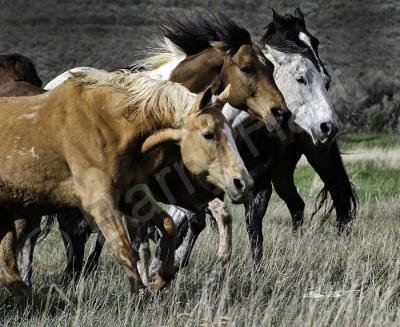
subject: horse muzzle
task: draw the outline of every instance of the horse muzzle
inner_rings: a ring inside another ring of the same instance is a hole
[[[233,178],[231,182],[226,187],[226,192],[234,204],[242,203],[246,200],[249,193],[253,187],[254,185],[254,181],[252,177],[248,176],[247,178],[243,178],[237,177]]]
[[[330,121],[321,123],[317,128],[316,128],[312,130],[313,141],[318,145],[330,145],[335,139],[339,131],[339,127],[338,123]]]

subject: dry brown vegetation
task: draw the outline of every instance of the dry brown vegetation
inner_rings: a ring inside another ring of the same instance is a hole
[[[234,244],[233,259],[226,277],[219,281],[216,260],[217,238],[209,228],[201,235],[189,266],[180,272],[177,278],[169,287],[153,298],[128,297],[128,287],[123,272],[115,262],[108,248],[101,260],[100,268],[96,276],[66,291],[56,291],[51,295],[49,286],[59,281],[65,260],[63,247],[56,228],[49,237],[39,245],[35,256],[34,297],[26,301],[12,298],[4,288],[0,289],[0,324],[25,326],[40,325],[100,325],[104,326],[127,325],[203,325],[218,324],[252,326],[268,325],[281,326],[293,325],[380,326],[398,325],[400,321],[399,311],[400,237],[399,219],[400,207],[400,168],[376,164],[380,160],[376,158],[370,161],[365,158],[361,161],[350,161],[347,165],[350,176],[359,190],[360,210],[350,238],[341,238],[336,235],[334,225],[328,222],[320,227],[320,220],[306,221],[304,237],[298,238],[291,236],[290,217],[283,203],[274,196],[264,223],[265,253],[261,270],[253,271],[241,206],[232,207],[234,219]],[[308,166],[297,169],[296,178],[301,193],[308,203],[308,214],[312,209],[311,204],[320,186],[318,178]],[[398,138],[391,137],[393,143],[391,149],[399,155]],[[347,151],[359,151],[350,142],[343,144]],[[376,149],[380,145],[375,136],[373,143]],[[363,150],[368,146],[368,142],[363,142]]]

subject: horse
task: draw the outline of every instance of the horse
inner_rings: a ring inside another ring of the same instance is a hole
[[[201,24],[197,24],[196,28],[190,29],[190,19],[183,25],[181,18],[170,20],[176,22],[175,30],[171,28],[166,29],[165,35],[178,43],[184,40],[184,36],[189,34],[188,41],[189,47],[180,44],[189,55],[183,54],[172,47],[170,41],[166,40],[167,53],[157,54],[155,58],[163,65],[153,65],[157,61],[150,57],[139,63],[143,66],[151,66],[150,74],[162,78],[169,78],[176,79],[179,74],[182,76],[176,80],[194,89],[200,86],[193,83],[193,76],[198,77],[203,87],[206,74],[202,73],[200,68],[193,70],[195,60],[201,63],[198,67],[208,67],[208,60],[202,59],[204,48],[208,46],[205,36],[200,37],[203,41],[202,48],[196,42],[193,33],[203,31]],[[325,120],[328,115],[321,115],[319,111],[333,111],[326,93],[320,89],[330,83],[317,70],[310,59],[302,55],[306,51],[301,52],[297,55],[288,55],[284,59],[283,56],[287,53],[269,50],[274,53],[275,60],[271,58],[276,65],[275,74],[280,71],[289,74],[293,81],[284,88],[289,99],[291,90],[295,90],[293,99],[303,98],[303,107],[309,105],[311,110],[315,111],[315,116]],[[171,213],[184,232],[189,221],[190,227],[185,239],[181,238],[177,244],[183,243],[177,254],[177,261],[181,266],[187,263],[193,245],[198,235],[205,226],[204,209],[209,201],[213,199],[214,194],[205,187],[200,186],[201,196],[197,195],[195,205],[185,202],[183,206],[193,211],[184,210],[191,218],[187,220],[183,219],[182,215],[178,218],[183,209],[177,210],[173,208]],[[218,254],[225,262],[229,259],[231,252],[230,222],[231,218],[221,199],[210,202],[210,208],[216,217],[221,231]],[[257,143],[261,152],[262,166],[264,161],[276,161],[280,154],[280,150],[272,151],[273,147],[279,149],[281,145],[262,129],[257,135]],[[324,120],[320,122],[316,121],[304,120],[301,112],[294,117],[301,120],[295,122],[302,126],[305,130],[322,126],[326,122],[334,125],[336,122],[333,116],[332,122]],[[94,251],[89,258],[89,271],[93,270],[92,265],[94,259],[96,265],[103,242],[100,235]],[[307,73],[318,82],[300,91],[297,85],[303,85],[305,81],[298,79],[301,73]],[[235,123],[244,115],[230,110],[224,113]],[[333,128],[328,135],[321,133],[321,143],[328,142],[327,135],[331,140],[335,136]],[[266,173],[269,170],[263,168],[264,176],[257,175],[263,180],[272,178]],[[291,106],[293,111],[300,109],[295,106],[296,102],[291,101]],[[76,241],[73,247],[81,249],[80,241]],[[183,68],[185,65],[189,67],[187,74]],[[208,68],[204,70],[209,74],[212,70]],[[319,97],[314,96],[309,96],[316,93]],[[270,53],[265,53],[270,57]],[[283,62],[278,65],[278,61]],[[178,234],[183,235],[183,231]]]
[[[257,182],[255,188],[255,195],[252,201],[245,203],[247,228],[251,245],[252,255],[255,263],[259,263],[262,256],[262,220],[265,215],[272,190],[271,180],[277,193],[286,203],[292,216],[293,232],[297,233],[303,224],[304,212],[304,203],[297,191],[293,178],[294,168],[303,153],[311,165],[320,176],[325,185],[319,194],[313,215],[327,203],[327,196],[329,191],[333,201],[324,214],[324,221],[336,207],[337,219],[337,229],[339,234],[349,233],[349,226],[357,212],[357,197],[354,186],[349,180],[341,158],[337,143],[332,137],[335,127],[320,123],[321,131],[331,133],[331,142],[316,142],[316,138],[311,129],[306,126],[302,118],[307,110],[314,112],[314,117],[321,117],[321,104],[303,100],[312,99],[308,95],[311,77],[317,76],[319,92],[323,92],[322,87],[329,90],[330,76],[318,55],[319,40],[307,30],[303,13],[297,7],[293,16],[288,14],[283,17],[273,10],[273,21],[267,25],[265,33],[261,40],[260,45],[264,50],[265,55],[274,63],[275,68],[274,75],[276,83],[282,92],[289,108],[301,120],[295,123],[304,130],[293,134],[289,143],[277,156],[271,153],[271,143],[266,148],[266,141],[269,137],[265,131],[250,128],[251,135],[246,134],[238,143],[239,150],[243,148],[248,149],[250,144],[252,149],[251,153],[241,153],[247,166],[251,167],[245,158],[254,158],[254,153],[260,154],[258,164],[273,167],[269,169],[261,169],[254,177]],[[183,242],[181,264],[187,262],[192,247],[198,235],[205,226],[204,213],[190,213],[175,209],[171,211],[175,221],[182,224],[182,229],[187,231],[186,239],[177,242]],[[243,114],[236,113],[233,120],[243,121]],[[177,235],[183,235],[184,231],[179,231]],[[185,219],[185,215],[190,217],[189,221]],[[290,67],[297,67],[297,71]],[[322,116],[326,116],[326,105],[325,112]],[[322,132],[322,141],[324,136]]]
[[[222,16],[218,17],[209,17],[215,33],[207,44],[210,49],[207,50],[208,56],[214,63],[211,77],[214,81],[213,86],[213,92],[219,92],[229,84],[231,90],[228,102],[248,111],[259,119],[263,119],[269,127],[273,128],[276,123],[271,124],[270,116],[279,121],[285,114],[286,109],[281,94],[277,91],[272,76],[272,67],[263,55],[259,48],[252,43],[248,31]],[[63,285],[79,276],[83,266],[84,245],[92,227],[88,225],[83,228],[81,215],[78,213],[73,217],[67,219],[59,219],[59,225],[63,231],[62,235],[69,235],[64,239],[70,259],[62,277]],[[153,177],[152,190],[158,200],[171,204],[180,204],[192,209],[193,205],[187,192],[174,192],[171,200],[171,192],[166,196],[164,190],[159,187],[158,179],[155,183]],[[179,50],[170,42],[165,43],[170,51],[150,57],[148,61],[141,61],[139,65],[146,65],[159,66],[174,56],[182,56]],[[93,70],[89,67],[73,69],[58,76],[46,85],[44,89],[52,89],[67,79],[75,72]],[[24,265],[28,272],[26,276],[29,281],[32,255],[30,255]],[[104,238],[99,233],[99,244],[96,246],[98,257],[104,242]],[[152,77],[158,77],[163,71],[155,69],[148,73]],[[196,185],[203,185],[203,182],[191,176],[189,181]],[[243,65],[249,66],[253,70],[250,74]],[[30,250],[26,252],[33,252],[34,242],[29,245]],[[175,172],[174,176],[181,179],[179,173]],[[174,177],[168,176],[169,181]]]
[[[274,127],[275,121],[272,125],[266,109],[270,108],[269,116],[273,115],[274,119],[280,120],[285,114],[285,105],[279,91],[277,92],[272,76],[272,67],[270,63],[263,55],[259,48],[253,43],[247,30],[221,15],[222,16],[211,16],[202,21],[195,21],[192,30],[206,23],[214,33],[208,36],[207,46],[201,59],[198,63],[198,67],[206,67],[205,63],[212,63],[212,67],[208,67],[207,74],[211,71],[211,75],[206,78],[213,80],[212,86],[214,93],[218,93],[229,84],[231,89],[230,96],[227,102],[249,112],[257,118],[264,120],[269,128]],[[68,257],[72,258],[68,263],[63,275],[62,281],[70,281],[72,276],[79,276],[83,266],[84,244],[91,230],[90,226],[82,227],[81,216],[78,212],[74,217],[70,217],[67,224],[63,223],[66,219],[59,221],[60,227],[68,237],[64,241],[67,246]],[[159,54],[135,64],[135,69],[139,66],[153,66],[154,70],[143,72],[159,79],[165,70],[164,63],[175,57],[187,57],[166,38],[165,46],[170,50]],[[179,204],[193,209],[192,192],[188,196],[187,192],[172,192],[174,196],[166,196],[164,190],[160,189],[158,182],[154,182],[155,178],[152,178],[152,190],[158,200],[170,204]],[[70,77],[74,72],[91,70],[90,66],[73,69],[58,76],[46,85],[44,89],[52,89]],[[32,254],[25,261],[24,267],[28,270],[27,277],[29,281]],[[99,256],[104,240],[99,233],[96,258]],[[190,182],[198,186],[191,189],[201,188],[204,183],[192,178]],[[169,180],[179,180],[180,176],[176,174],[168,176]],[[28,253],[32,253],[34,244],[30,243]],[[196,198],[200,197],[202,192],[197,192]]]
[[[7,54],[5,55],[0,55],[0,97],[9,96],[26,96],[40,94],[45,92],[42,88],[42,82],[38,74],[35,66],[31,59],[20,54]]]
[[[318,55],[318,39],[307,31],[303,14],[298,7],[293,15],[281,16],[273,10],[273,22],[267,26],[267,30],[261,41],[266,56],[273,62],[275,67],[274,76],[277,84],[284,96],[288,106],[294,115],[294,121],[304,132],[291,133],[282,151],[272,151],[275,147],[269,144],[273,141],[266,131],[251,127],[247,128],[252,135],[245,133],[245,137],[239,134],[238,147],[248,167],[264,165],[265,169],[261,169],[253,176],[256,181],[255,197],[245,205],[247,227],[251,243],[252,255],[255,263],[259,263],[262,256],[262,220],[265,214],[272,189],[271,179],[279,196],[285,200],[292,215],[293,230],[295,234],[302,225],[304,214],[304,202],[298,194],[293,179],[293,173],[300,156],[304,154],[326,184],[318,197],[320,201],[313,215],[323,206],[327,199],[327,190],[332,194],[333,204],[327,211],[324,219],[329,216],[335,205],[337,212],[337,232],[342,233],[348,230],[347,226],[355,217],[357,209],[357,197],[353,186],[348,178],[334,137],[337,131],[335,119],[328,123],[323,121],[334,111],[323,88],[329,89],[330,77]],[[185,240],[181,239],[178,244],[183,243],[182,249],[178,250],[181,254],[179,258],[181,266],[187,263],[191,249],[199,234],[205,226],[205,212],[189,212],[185,210],[174,208],[170,211],[176,222],[182,226],[183,231],[177,234],[182,235],[187,232]],[[230,110],[225,116],[233,122],[233,127],[238,126],[247,118],[245,114]],[[232,240],[225,225],[220,235],[220,249]],[[307,126],[306,111],[313,112],[313,116],[323,120]],[[214,205],[212,210],[222,212],[222,216],[230,217],[223,203],[219,202],[219,210]],[[315,102],[315,89],[320,95],[320,101]],[[315,133],[312,129],[320,126],[320,132]],[[253,151],[248,151],[250,143]],[[247,154],[240,150],[247,149]],[[255,153],[259,155],[254,161]],[[320,140],[315,136],[320,134]],[[185,215],[191,218],[185,220]],[[280,139],[274,142],[281,143]]]
[[[131,292],[135,292],[143,285],[136,267],[138,256],[132,247],[124,227],[119,206],[120,201],[131,202],[131,214],[134,219],[149,221],[159,229],[164,239],[165,259],[156,278],[148,287],[159,289],[174,275],[173,266],[175,246],[175,226],[170,216],[157,205],[147,188],[135,189],[139,185],[145,185],[146,179],[157,166],[159,159],[153,156],[147,160],[141,155],[166,142],[179,142],[183,164],[191,172],[205,177],[207,181],[227,191],[236,200],[242,196],[251,184],[251,179],[231,141],[231,132],[221,112],[223,104],[229,96],[229,87],[221,101],[213,102],[210,88],[202,95],[195,95],[179,84],[151,79],[144,74],[121,71],[111,73],[100,71],[75,74],[70,80],[50,92],[30,97],[5,97],[0,99],[1,152],[0,159],[0,209],[2,216],[0,223],[0,260],[2,267],[0,279],[9,289],[25,295],[30,293],[30,287],[24,284],[18,272],[16,260],[16,240],[29,233],[29,217],[58,213],[69,208],[80,208],[91,217],[111,246],[114,255],[127,274]],[[19,229],[16,236],[15,225],[18,221]],[[192,143],[198,144],[198,149],[193,150]]]

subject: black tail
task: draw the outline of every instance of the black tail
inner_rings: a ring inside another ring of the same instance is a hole
[[[332,182],[324,186],[317,196],[315,201],[314,208],[311,218],[312,218],[323,208],[323,214],[322,223],[324,223],[330,216],[335,207],[337,214],[337,225],[340,233],[346,229],[346,226],[354,220],[357,214],[358,204],[359,203],[358,198],[354,184],[350,182],[343,163],[339,149],[336,142],[331,145],[331,157],[334,168]],[[327,196],[329,191],[331,198]]]

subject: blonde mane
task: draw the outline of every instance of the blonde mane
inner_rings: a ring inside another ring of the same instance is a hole
[[[159,39],[154,41],[155,45],[150,47],[146,50],[146,57],[138,60],[129,66],[131,70],[141,70],[150,71],[158,69],[173,62],[179,62],[187,57],[185,53],[172,42],[167,38],[164,37],[163,39]]]
[[[115,108],[129,121],[139,121],[143,124],[152,127],[168,124],[181,125],[186,118],[194,108],[196,95],[190,92],[182,85],[168,81],[157,80],[150,77],[144,73],[132,73],[127,70],[120,70],[112,72],[108,72],[100,70],[96,70],[87,72],[73,73],[71,79],[75,84],[89,88],[104,87],[109,87],[115,91],[123,95],[119,108]]]

